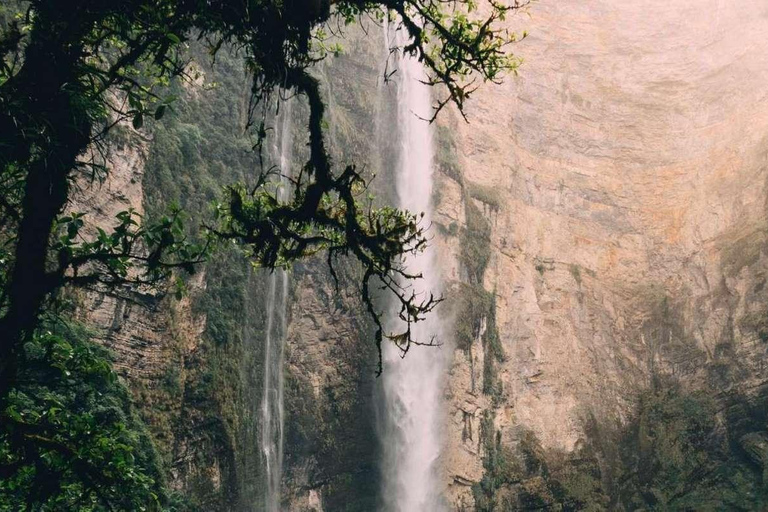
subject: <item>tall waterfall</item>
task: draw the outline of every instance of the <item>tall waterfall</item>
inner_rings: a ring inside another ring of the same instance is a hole
[[[269,277],[268,291],[266,304],[267,312],[264,347],[264,385],[261,408],[262,416],[262,435],[261,444],[264,458],[265,478],[265,501],[264,508],[257,508],[269,512],[280,512],[280,486],[282,474],[283,447],[284,395],[283,367],[287,312],[288,275],[284,270],[276,269]],[[290,172],[292,143],[291,130],[291,108],[292,100],[282,102],[282,110],[278,118],[278,136],[274,149],[281,173],[285,175]],[[287,194],[288,180],[282,176],[277,194],[278,199],[283,200]]]
[[[384,349],[385,365],[382,384],[385,404],[385,425],[381,436],[384,453],[383,480],[383,500],[385,510],[395,512],[439,511],[443,509],[437,465],[441,444],[441,396],[443,367],[443,356],[439,347],[413,346],[405,358],[401,358],[398,349],[390,343]],[[430,125],[422,119],[431,117],[431,104],[430,88],[421,82],[425,77],[422,65],[412,58],[401,57],[396,64],[399,76],[397,104],[398,114],[397,128],[399,145],[397,153],[396,185],[400,206],[416,213],[425,212],[423,221],[427,227],[431,219],[431,208],[433,161],[433,143]],[[407,263],[411,273],[423,273],[424,278],[413,283],[415,292],[438,294],[440,286],[434,248],[430,247],[424,252],[410,257]],[[415,325],[413,332],[417,340],[426,341],[440,333],[440,325],[436,313],[431,313],[426,320]],[[389,48],[388,27],[385,26],[385,50]]]

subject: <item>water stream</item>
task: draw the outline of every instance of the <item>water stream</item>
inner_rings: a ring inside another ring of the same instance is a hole
[[[388,512],[437,512],[444,509],[437,466],[441,445],[441,396],[444,362],[440,348],[413,346],[404,359],[396,347],[389,343],[384,346],[384,372],[381,383],[383,402],[381,438],[383,449],[382,472],[382,506]],[[431,126],[422,119],[431,117],[431,88],[421,83],[425,72],[415,59],[390,56],[390,67],[396,67],[396,98],[385,93],[383,83],[379,88],[380,107],[377,111],[377,132],[395,134],[396,144],[386,143],[385,159],[395,170],[393,177],[400,207],[425,215],[422,221],[426,227],[431,221],[432,203],[433,144]],[[279,512],[281,502],[280,489],[283,459],[283,365],[287,310],[288,276],[283,270],[276,270],[268,278],[266,330],[264,345],[264,386],[261,406],[262,422],[262,447],[265,475],[265,499],[263,509],[267,512]],[[440,292],[435,250],[431,248],[409,258],[407,264],[411,273],[422,273],[425,278],[412,283],[415,291],[424,294]],[[289,172],[292,152],[291,125],[291,101],[284,102],[276,123],[277,136],[272,150],[282,172]],[[427,342],[435,335],[440,336],[440,320],[435,313],[413,327],[414,339]],[[384,25],[384,59],[388,58],[392,29]],[[287,183],[284,178],[281,194],[286,194]],[[383,105],[384,100],[396,105]],[[395,40],[401,47],[403,41]]]
[[[280,508],[280,486],[282,475],[283,453],[284,389],[283,368],[287,313],[288,275],[283,269],[277,269],[269,276],[266,309],[267,314],[264,347],[264,385],[261,408],[262,416],[262,436],[261,443],[264,460],[265,476],[265,501],[263,510],[267,512],[278,512]],[[291,108],[292,100],[282,102],[281,112],[278,117],[277,138],[273,149],[281,171],[286,176],[290,171],[292,146],[291,127]],[[277,194],[279,200],[284,200],[287,194],[288,180],[284,175],[280,180],[280,188]]]
[[[444,509],[440,494],[440,485],[437,466],[441,445],[441,396],[443,369],[442,351],[435,347],[413,346],[404,359],[390,342],[384,349],[385,365],[382,385],[384,394],[385,422],[382,438],[384,456],[383,467],[383,502],[385,510],[395,512],[438,511]],[[414,59],[400,56],[396,63],[398,80],[396,132],[398,140],[396,174],[396,186],[400,206],[414,212],[425,212],[424,225],[429,226],[432,210],[433,140],[431,127],[423,118],[430,118],[432,105],[429,87],[420,82],[425,78],[422,66]],[[439,293],[440,289],[434,246],[410,258],[407,263],[411,273],[423,273],[424,278],[413,283],[416,293]],[[434,312],[424,321],[414,325],[414,339],[428,342],[433,335],[440,336],[440,320]],[[388,27],[385,26],[385,51],[390,47]]]

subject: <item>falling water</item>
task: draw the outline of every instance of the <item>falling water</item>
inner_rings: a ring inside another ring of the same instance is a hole
[[[288,275],[284,270],[276,269],[269,277],[266,307],[267,313],[264,347],[264,385],[261,409],[262,413],[262,435],[261,444],[264,458],[265,478],[265,502],[263,510],[267,512],[278,512],[280,508],[280,484],[282,475],[284,406],[283,401],[283,367],[288,285]],[[279,127],[277,140],[274,148],[281,172],[280,187],[277,193],[278,199],[284,200],[287,192],[288,184],[285,175],[290,172],[292,142],[291,137],[291,100],[282,103],[282,111],[278,119]]]
[[[438,511],[444,508],[440,496],[437,463],[440,452],[440,412],[443,365],[441,349],[433,347],[414,346],[403,359],[395,346],[390,343],[385,349],[385,367],[382,382],[386,409],[386,424],[382,437],[385,452],[383,498],[385,510],[396,512]],[[397,63],[398,74],[397,127],[399,144],[396,183],[400,206],[416,213],[424,212],[424,225],[428,227],[431,217],[431,207],[433,160],[433,143],[430,125],[422,119],[431,117],[430,88],[421,82],[425,77],[422,66],[414,59],[402,56]],[[439,283],[434,248],[429,248],[424,252],[411,257],[407,262],[410,273],[423,273],[424,278],[413,283],[416,293],[439,293]],[[424,321],[415,324],[413,333],[416,340],[427,341],[440,332],[439,320],[434,312]],[[385,26],[385,46],[389,48],[388,30]]]

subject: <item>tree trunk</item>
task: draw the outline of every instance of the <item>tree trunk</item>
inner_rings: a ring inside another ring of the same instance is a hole
[[[59,34],[67,34],[79,40],[77,28],[39,23],[31,37],[21,72],[3,85],[2,96],[15,100],[3,114],[17,122],[16,134],[9,134],[8,139],[24,146],[18,153],[32,155],[28,162],[17,162],[27,170],[13,266],[8,283],[8,309],[0,321],[0,400],[5,397],[15,377],[17,361],[23,342],[34,333],[45,298],[59,283],[50,282],[47,266],[54,221],[67,203],[70,175],[79,157],[89,145],[92,125],[85,105],[83,85],[78,81],[77,68],[82,55],[80,45],[66,43]]]

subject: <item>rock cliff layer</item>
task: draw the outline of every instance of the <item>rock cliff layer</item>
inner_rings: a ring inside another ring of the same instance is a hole
[[[763,3],[661,1],[623,2],[592,0],[584,3],[538,2],[513,23],[531,33],[515,50],[526,59],[519,76],[500,87],[483,87],[469,107],[470,125],[443,118],[443,130],[450,130],[460,174],[444,165],[440,207],[444,226],[472,224],[472,210],[482,211],[489,224],[489,261],[481,282],[495,297],[495,322],[503,355],[496,364],[499,386],[491,393],[479,393],[484,358],[491,357],[482,339],[457,350],[449,388],[451,434],[446,461],[446,481],[456,502],[472,503],[469,486],[481,479],[483,448],[478,439],[485,413],[491,410],[495,430],[511,444],[522,428],[533,432],[545,449],[572,451],[584,442],[590,417],[609,424],[628,419],[640,391],[649,387],[654,375],[670,375],[693,388],[705,387],[715,394],[759,392],[765,384],[766,269],[768,117],[768,11]],[[461,231],[446,229],[445,248],[449,261],[461,262]],[[462,264],[446,264],[447,279],[468,280]]]

